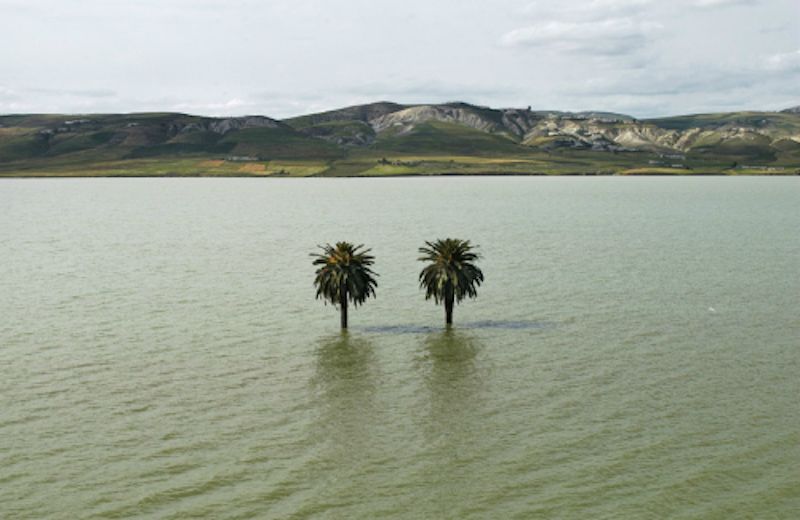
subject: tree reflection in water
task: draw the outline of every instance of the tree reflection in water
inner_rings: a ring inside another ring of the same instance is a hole
[[[426,429],[435,441],[437,437],[445,436],[452,440],[454,436],[468,436],[479,425],[474,422],[481,403],[481,392],[487,372],[486,367],[481,365],[483,345],[473,336],[457,329],[447,329],[427,336],[423,342],[418,362],[428,391],[428,411],[426,422]]]
[[[379,412],[375,400],[376,383],[378,370],[372,343],[365,338],[352,336],[347,331],[334,336],[323,338],[318,344],[312,387],[317,404],[315,408],[318,418],[315,430],[318,442],[329,445],[333,450],[352,454],[352,449],[368,444],[371,427],[378,418]]]

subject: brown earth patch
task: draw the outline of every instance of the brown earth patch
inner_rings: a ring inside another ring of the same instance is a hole
[[[219,167],[225,164],[225,160],[207,160],[199,163],[198,162],[198,166],[209,167]]]
[[[238,170],[239,172],[252,173],[262,173],[266,171],[266,166],[263,164],[253,163],[249,163],[251,164],[246,164],[239,167]]]

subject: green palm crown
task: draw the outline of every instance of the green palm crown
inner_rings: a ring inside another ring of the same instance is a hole
[[[331,302],[334,306],[343,305],[349,300],[356,306],[365,302],[367,298],[374,297],[377,284],[375,278],[377,274],[370,269],[374,262],[374,256],[369,254],[371,249],[362,250],[363,244],[356,246],[347,242],[337,242],[335,247],[328,244],[324,246],[317,246],[324,252],[310,254],[314,257],[313,265],[318,266],[314,282],[317,289],[316,298]]]
[[[477,296],[477,287],[481,285],[484,279],[483,273],[473,262],[479,259],[479,255],[473,251],[473,247],[469,240],[447,238],[431,242],[425,241],[427,247],[418,248],[422,256],[417,260],[430,263],[420,271],[419,277],[420,285],[426,292],[426,299],[433,298],[437,304],[442,301],[446,302],[454,298],[457,303],[467,297],[473,298]]]

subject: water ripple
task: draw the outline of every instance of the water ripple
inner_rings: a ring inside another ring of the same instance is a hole
[[[552,322],[540,321],[518,320],[484,320],[480,321],[466,322],[454,326],[453,329],[490,329],[513,330],[547,330],[556,328],[556,324]],[[442,331],[444,329],[440,326],[436,326],[409,324],[401,324],[397,325],[379,325],[360,327],[355,329],[370,333],[383,334],[428,334]]]
[[[775,518],[796,518],[798,502],[800,359],[797,317],[800,185],[795,179],[593,179],[590,184],[561,179],[473,179],[268,182],[196,180],[0,182],[0,281],[0,518]],[[337,239],[343,228],[360,236],[378,255],[381,287],[378,299],[352,311],[353,332],[339,335],[337,313],[313,299],[308,253],[318,241]],[[413,277],[416,246],[445,229],[472,238],[484,248],[481,263],[488,278],[477,301],[460,305],[453,328],[442,327],[442,310],[423,303]]]

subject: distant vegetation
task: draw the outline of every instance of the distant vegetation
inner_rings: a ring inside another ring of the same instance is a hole
[[[744,112],[694,115],[642,120],[619,114],[599,112],[570,113],[524,109],[494,109],[461,103],[409,106],[384,102],[351,107],[279,121],[263,116],[215,118],[169,113],[66,115],[45,114],[0,116],[0,176],[374,176],[467,174],[577,175],[640,174],[800,174],[800,108],[776,112]]]

